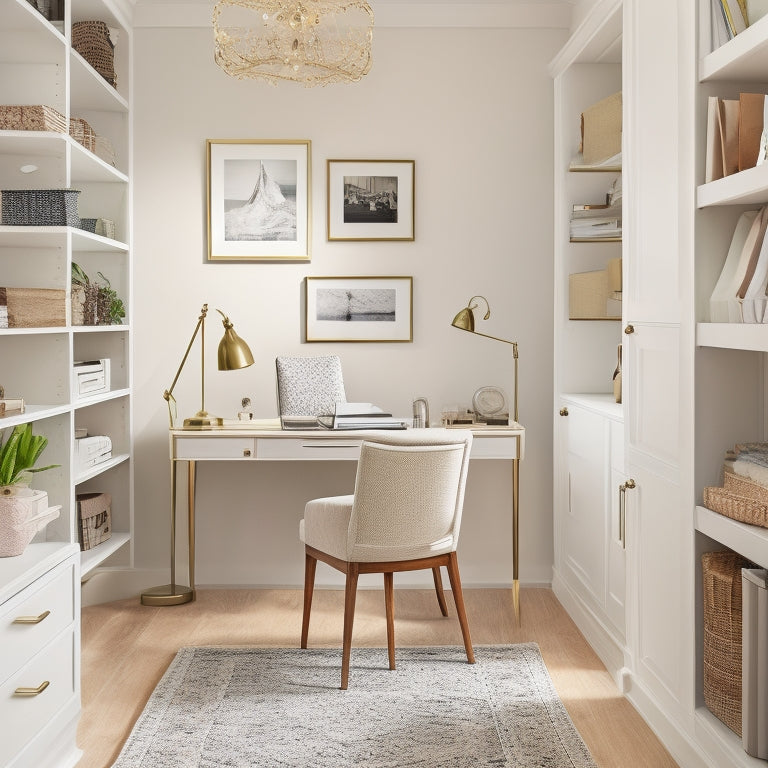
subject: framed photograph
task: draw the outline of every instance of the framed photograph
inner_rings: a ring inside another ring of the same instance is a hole
[[[412,276],[385,277],[306,277],[305,321],[307,342],[412,342]]]
[[[212,140],[208,139],[207,146],[208,260],[273,261],[310,261],[311,208],[309,194],[311,178],[310,140]]]
[[[415,162],[411,160],[327,160],[327,240],[372,241],[414,241]]]

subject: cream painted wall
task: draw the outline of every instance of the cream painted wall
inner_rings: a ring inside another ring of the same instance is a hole
[[[133,587],[167,582],[169,480],[166,406],[161,394],[170,384],[204,301],[227,312],[256,355],[257,364],[241,372],[220,373],[208,365],[206,406],[218,415],[235,416],[241,396],[250,396],[258,416],[276,416],[274,360],[277,355],[340,354],[349,399],[375,402],[399,414],[410,414],[412,398],[427,396],[434,418],[446,402],[469,403],[476,388],[493,383],[511,392],[511,347],[453,330],[449,321],[474,293],[486,295],[494,311],[482,330],[520,342],[520,418],[527,428],[527,453],[521,469],[521,581],[549,583],[552,564],[552,198],[553,94],[547,64],[567,38],[567,29],[378,29],[375,40],[373,71],[358,84],[312,89],[231,80],[214,65],[210,30],[138,28],[135,33],[135,238],[134,322],[135,530]],[[350,464],[205,465],[199,469],[197,584],[300,585],[304,558],[296,533],[306,499],[351,491],[354,469]],[[306,138],[312,140],[312,263],[206,263],[205,139],[210,138]],[[302,344],[302,279],[307,275],[390,275],[414,276],[414,340],[412,344]],[[416,171],[416,240],[411,243],[328,243],[325,232],[325,174],[327,158],[414,158]],[[472,462],[459,554],[465,585],[508,585],[511,581],[510,469],[504,462]],[[181,416],[196,411],[199,403],[198,347],[175,389]],[[215,312],[206,337],[211,360],[221,331]],[[318,569],[318,583],[341,583],[330,571]]]

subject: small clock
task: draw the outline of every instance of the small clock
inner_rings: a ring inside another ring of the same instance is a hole
[[[478,416],[484,418],[498,417],[508,413],[507,401],[503,391],[499,387],[487,386],[479,389],[474,393],[473,400],[473,407]]]

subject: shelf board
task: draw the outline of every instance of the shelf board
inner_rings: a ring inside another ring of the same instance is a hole
[[[128,396],[130,394],[130,390],[126,388],[106,391],[89,397],[80,398],[74,401],[74,407],[77,409],[90,406],[95,404]]]
[[[115,324],[113,325],[94,325],[72,326],[72,331],[79,334],[102,333],[110,333],[126,331],[130,330],[130,324]]]
[[[22,412],[15,412],[0,419],[0,429],[4,429],[10,427],[20,424],[37,421],[67,413],[71,409],[67,403],[60,405],[25,405],[25,410]]]
[[[98,73],[78,52],[73,49],[71,55],[70,79],[72,88],[71,107],[72,116],[78,117],[80,111],[91,110],[128,113],[129,105],[125,98]]]
[[[594,173],[606,172],[607,173],[621,173],[623,168],[619,165],[610,165],[606,166],[582,164],[572,162],[569,166],[568,171],[577,173],[581,172]]]
[[[575,243],[586,243],[609,242],[622,242],[622,237],[595,237],[587,238],[571,237],[568,242]]]
[[[25,44],[18,52],[20,58],[16,59],[25,62],[54,61],[64,53],[65,37],[25,0],[0,0],[0,17],[3,21],[0,27],[0,50],[7,50],[10,44],[20,37],[24,38]]]
[[[81,551],[81,578],[88,575],[112,554],[131,540],[130,534],[121,532],[113,532],[110,538],[89,550]]]
[[[75,485],[80,484],[109,470],[125,462],[131,457],[128,453],[116,455],[110,459],[87,469],[88,470],[78,475],[75,479]]]
[[[112,251],[127,252],[129,249],[126,243],[108,238],[85,230],[73,229],[72,232],[73,241],[72,246],[73,250],[81,252],[88,251]]]
[[[66,234],[71,233],[73,251],[106,251],[127,252],[129,247],[126,243],[101,236],[81,229],[62,226],[11,226],[5,225],[0,227],[0,247],[27,248],[66,248]]]
[[[721,179],[701,185],[697,189],[697,206],[701,208],[720,205],[749,204],[760,204],[768,201],[768,162],[759,166],[735,173]]]
[[[732,519],[701,506],[697,506],[695,516],[695,526],[697,530],[762,567],[768,568],[768,529],[740,522]]]
[[[696,323],[696,344],[699,346],[764,352],[768,351],[768,324],[732,323]]]
[[[128,183],[128,177],[121,171],[110,165],[70,137],[66,137],[71,143],[72,147],[71,158],[72,183],[75,188],[79,182],[87,182]]]
[[[725,44],[702,58],[699,63],[699,81],[718,81],[735,80],[747,82],[768,82],[768,17],[763,17]]]

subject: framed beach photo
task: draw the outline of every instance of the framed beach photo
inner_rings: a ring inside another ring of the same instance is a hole
[[[208,260],[267,261],[310,261],[311,206],[309,197],[311,169],[310,140],[209,140],[207,144]]]
[[[327,160],[327,236],[329,241],[339,240],[360,241],[414,241],[415,164],[414,160]]]
[[[305,304],[306,342],[412,342],[412,288],[413,278],[409,276],[385,276],[381,277],[306,277]]]

